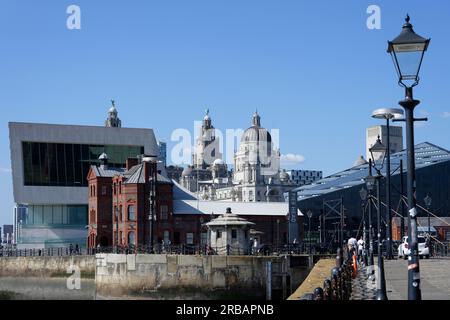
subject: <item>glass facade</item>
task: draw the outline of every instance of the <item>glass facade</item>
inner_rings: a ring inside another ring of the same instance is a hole
[[[22,142],[24,173],[24,186],[39,186],[84,187],[88,186],[86,178],[91,165],[100,165],[99,156],[104,152],[108,155],[110,167],[124,167],[126,163],[126,159],[130,157],[135,157],[144,153],[144,146],[93,145],[68,144],[33,142]]]
[[[22,222],[24,226],[49,226],[53,227],[58,226],[84,226],[88,224],[87,218],[88,212],[88,205],[29,205],[26,219]]]

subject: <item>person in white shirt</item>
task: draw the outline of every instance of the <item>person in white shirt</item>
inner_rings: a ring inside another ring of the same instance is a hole
[[[364,246],[364,241],[362,237],[363,236],[361,236],[358,241],[357,243],[358,247],[358,256],[360,259],[361,260],[363,256]]]

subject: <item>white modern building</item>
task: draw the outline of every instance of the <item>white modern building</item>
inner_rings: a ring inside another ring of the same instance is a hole
[[[366,159],[371,159],[371,155],[369,150],[375,143],[379,135],[381,142],[385,145],[387,145],[387,126],[383,125],[378,125],[367,128],[366,133]],[[390,153],[393,154],[399,152],[403,150],[403,134],[402,127],[398,126],[394,126],[390,125],[389,127],[390,131]],[[374,154],[374,157],[378,156]],[[377,158],[374,160],[378,160]]]
[[[73,245],[85,246],[87,237],[88,191],[86,176],[91,165],[99,165],[99,154],[108,153],[110,166],[117,167],[124,167],[128,157],[134,157],[144,154],[160,154],[153,129],[140,129],[122,128],[114,104],[109,111],[109,117],[114,117],[106,121],[106,127],[10,122],[9,128],[14,200],[22,212],[21,220],[16,217],[17,246],[23,248],[59,247]]]

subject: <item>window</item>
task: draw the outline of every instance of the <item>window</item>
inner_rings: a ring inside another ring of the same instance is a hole
[[[128,245],[131,246],[135,246],[135,233],[132,231],[128,233]]]
[[[24,184],[27,186],[64,186],[87,187],[88,185],[86,178],[91,165],[100,165],[98,158],[102,152],[106,152],[109,157],[109,162],[111,167],[124,167],[128,157],[134,157],[138,154],[144,154],[144,147],[140,146],[122,146],[100,145],[62,144],[39,142],[28,142],[24,141],[22,144],[22,153],[24,168]]]
[[[123,240],[123,233],[121,230],[119,233],[119,241],[118,239],[119,245],[122,245],[124,241]]]
[[[107,187],[106,186],[102,186],[102,190],[101,188],[102,191],[101,192],[103,196],[107,195]]]
[[[170,232],[169,230],[165,230],[163,236],[164,245],[165,243],[166,245],[169,244],[170,240]]]
[[[96,195],[96,188],[94,184],[93,189],[93,197],[97,196]]]
[[[135,220],[135,212],[134,205],[129,205],[128,208],[128,220],[133,221]]]
[[[450,231],[446,231],[445,236],[445,241],[450,241]]]
[[[220,239],[222,236],[222,231],[221,230],[217,230],[216,235],[216,239]]]
[[[167,220],[168,218],[168,206],[166,205],[162,205],[160,208],[160,216],[161,220]]]
[[[192,233],[186,233],[186,244],[190,245],[194,244],[194,234]]]
[[[207,232],[203,232],[202,234],[201,232],[201,245],[203,246],[207,244],[208,242],[208,234]]]
[[[118,217],[119,215],[119,221],[122,221],[123,219],[123,214],[122,205],[120,205],[119,208]]]
[[[236,229],[232,229],[231,232],[232,239],[237,239],[237,230]]]

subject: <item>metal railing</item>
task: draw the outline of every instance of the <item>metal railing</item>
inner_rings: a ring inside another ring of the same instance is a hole
[[[149,246],[135,246],[125,247],[121,246],[115,247],[81,248],[59,247],[61,248],[40,248],[28,249],[6,248],[0,248],[0,257],[32,257],[88,255],[93,255],[101,253],[130,254],[169,254],[192,255],[252,255],[261,256],[284,255],[313,254],[331,254],[328,252],[324,252],[317,247],[311,247],[307,244],[271,245],[261,245],[256,247],[249,245],[246,247],[229,245],[220,247],[212,247],[208,245],[189,245],[185,244],[175,245],[166,245],[158,244],[149,249]]]

